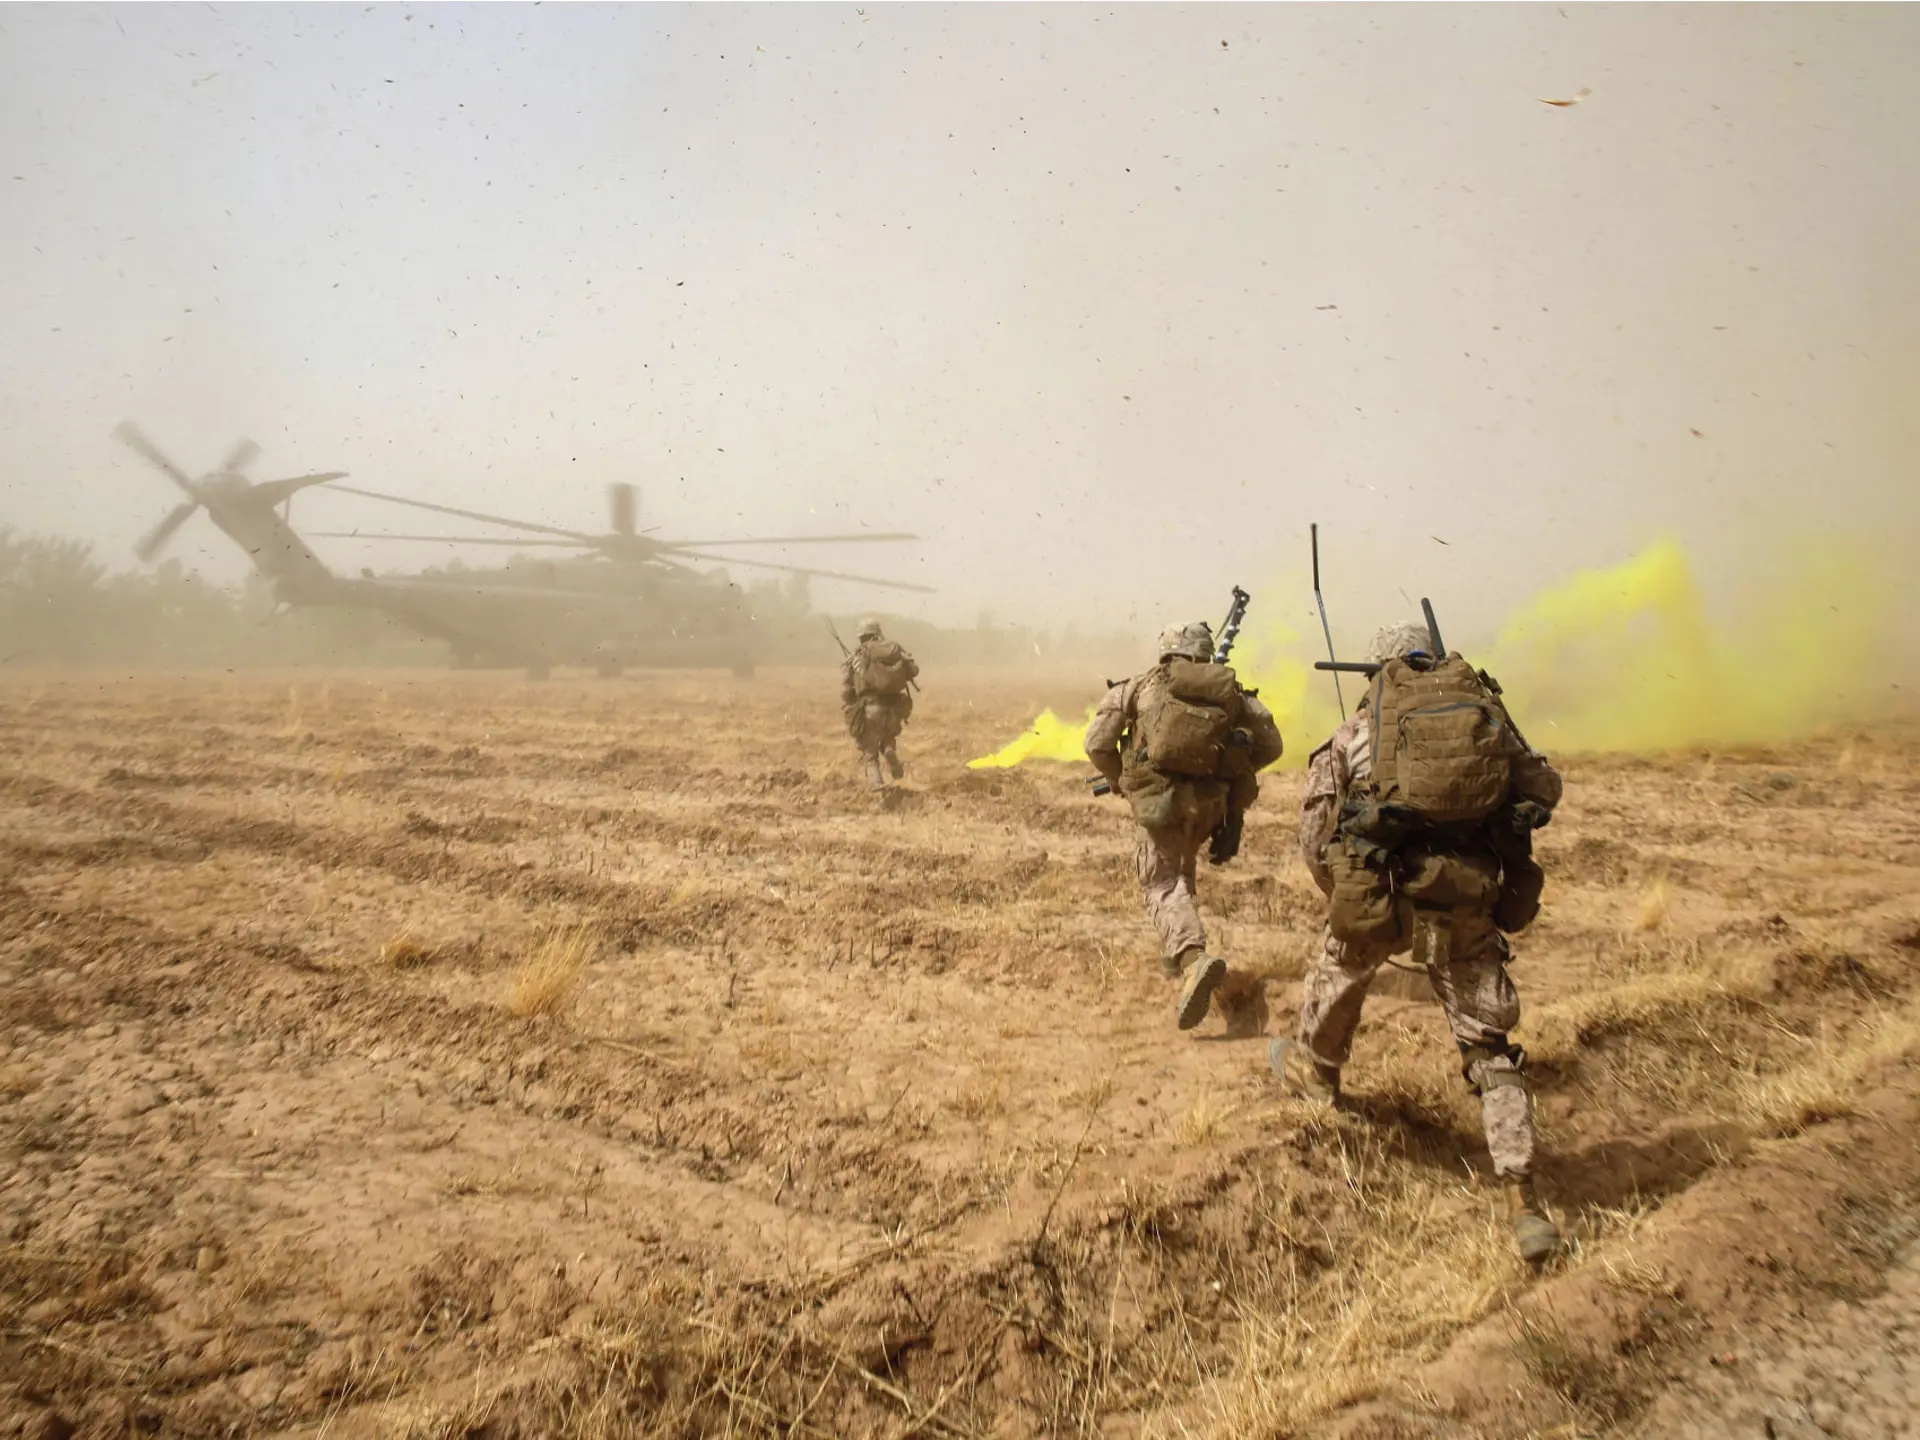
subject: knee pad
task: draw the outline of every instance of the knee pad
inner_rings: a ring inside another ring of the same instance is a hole
[[[1510,1087],[1528,1089],[1527,1082],[1522,1072],[1526,1052],[1503,1035],[1497,1035],[1477,1044],[1459,1044],[1463,1060],[1462,1075],[1476,1095],[1484,1094],[1484,1089]],[[1506,1058],[1512,1067],[1488,1070],[1484,1082],[1476,1082],[1473,1076],[1474,1065],[1497,1058]]]

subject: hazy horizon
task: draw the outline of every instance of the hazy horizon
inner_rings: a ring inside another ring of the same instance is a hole
[[[875,606],[963,624],[979,613],[1101,631],[1219,610],[1236,580],[1298,624],[1312,595],[1263,589],[1304,570],[1307,523],[1322,524],[1330,608],[1349,634],[1397,616],[1402,587],[1484,632],[1542,587],[1676,534],[1717,596],[1805,533],[1874,536],[1894,551],[1915,532],[1915,369],[1919,17],[1908,7],[291,6],[68,6],[0,9],[0,250],[9,280],[0,303],[0,524],[88,538],[116,565],[177,497],[108,433],[131,418],[191,472],[210,468],[243,433],[263,446],[255,477],[340,467],[360,486],[599,531],[612,479],[639,485],[642,522],[673,538],[913,528],[923,544],[778,551],[765,557],[924,581],[935,597],[816,585],[823,607]],[[300,528],[433,529],[416,514],[315,491],[295,503]],[[343,571],[445,563],[443,549],[328,540],[315,547]],[[237,579],[245,560],[200,518],[171,552],[214,578]],[[1890,604],[1912,605],[1915,582],[1895,572]]]

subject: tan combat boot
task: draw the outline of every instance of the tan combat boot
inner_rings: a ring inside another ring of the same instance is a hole
[[[904,778],[905,771],[903,763],[899,758],[894,747],[890,745],[885,752],[885,758],[889,773],[894,780],[900,780]]]
[[[1326,1065],[1314,1058],[1296,1041],[1276,1038],[1269,1044],[1269,1068],[1285,1090],[1296,1097],[1318,1104],[1330,1106],[1339,1100],[1340,1068]]]
[[[886,789],[886,781],[881,766],[881,761],[879,755],[866,755],[864,759],[864,766],[870,790],[879,791]]]
[[[1562,1238],[1558,1230],[1539,1208],[1531,1177],[1508,1176],[1503,1181],[1507,1199],[1509,1218],[1521,1256],[1530,1265],[1539,1266],[1562,1249]]]
[[[1227,961],[1194,950],[1183,953],[1198,956],[1189,967],[1180,997],[1177,1012],[1177,1027],[1183,1031],[1192,1029],[1204,1020],[1209,1011],[1213,994],[1227,974]]]

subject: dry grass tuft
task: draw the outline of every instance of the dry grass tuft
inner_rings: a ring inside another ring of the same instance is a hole
[[[1871,1067],[1882,1061],[1920,1054],[1920,999],[1914,999],[1901,1009],[1883,1013],[1869,1029],[1862,1044],[1823,1044],[1807,1062],[1776,1074],[1749,1076],[1738,1089],[1751,1122],[1764,1134],[1777,1138],[1795,1135],[1810,1125],[1855,1114],[1864,1076]]]
[[[1212,1144],[1224,1134],[1227,1121],[1234,1112],[1234,1107],[1220,1108],[1208,1094],[1202,1093],[1191,1102],[1177,1124],[1174,1137],[1177,1143],[1185,1147],[1196,1148]]]
[[[1005,1077],[998,1075],[982,1075],[954,1097],[953,1109],[965,1118],[976,1122],[1003,1116],[1007,1111],[1008,1089]]]
[[[382,944],[379,954],[380,963],[389,968],[400,970],[419,968],[429,964],[438,957],[438,948],[419,941],[407,930]]]
[[[1726,999],[1726,987],[1710,976],[1697,973],[1651,973],[1635,977],[1606,989],[1579,993],[1541,1005],[1529,1027],[1529,1051],[1545,1061],[1576,1063],[1585,1047],[1606,1036],[1630,1031],[1653,1032]]]
[[[589,923],[553,932],[518,970],[507,1003],[508,1010],[522,1017],[552,1014],[561,1009],[573,995],[600,940],[598,929]]]
[[[1097,1112],[1105,1107],[1116,1092],[1117,1084],[1115,1073],[1107,1072],[1067,1091],[1067,1099],[1075,1108],[1089,1112]]]
[[[1400,1162],[1381,1129],[1335,1114],[1301,1128],[1313,1151],[1331,1161],[1339,1188],[1310,1195],[1268,1188],[1258,1202],[1277,1241],[1231,1280],[1242,1331],[1230,1373],[1222,1379],[1219,1410],[1207,1432],[1217,1436],[1291,1433],[1317,1416],[1372,1396],[1404,1358],[1435,1355],[1454,1331],[1480,1317],[1525,1278],[1491,1206],[1473,1205],[1451,1179],[1414,1170]],[[1330,1270],[1296,1263],[1316,1245],[1333,1245],[1343,1260]]]
[[[1671,904],[1671,894],[1665,878],[1656,878],[1643,897],[1636,918],[1636,928],[1643,932],[1653,932],[1664,928],[1670,916]]]

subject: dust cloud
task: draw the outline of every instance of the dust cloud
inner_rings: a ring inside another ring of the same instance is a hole
[[[1841,597],[1801,548],[1916,532],[1916,325],[1920,22],[1908,7],[1014,7],[222,8],[75,6],[12,10],[0,54],[0,261],[0,521],[17,538],[80,542],[110,585],[176,494],[108,435],[131,417],[196,475],[244,433],[263,445],[260,476],[338,467],[358,486],[600,533],[612,482],[636,485],[640,529],[666,539],[900,529],[924,538],[907,546],[755,548],[740,560],[907,578],[936,592],[912,597],[819,576],[804,603],[840,615],[877,605],[906,624],[1018,637],[949,647],[1099,676],[1119,637],[1142,650],[1166,620],[1221,608],[1227,578],[1257,590],[1245,663],[1301,735],[1338,714],[1308,671],[1318,628],[1298,557],[1309,521],[1323,525],[1337,641],[1349,650],[1423,593],[1504,677],[1550,740],[1604,747],[1767,735],[1878,707],[1918,672],[1909,568],[1886,563]],[[367,532],[472,533],[317,486],[292,511],[334,574],[415,574],[499,555]],[[207,590],[241,595],[248,554],[194,519],[170,551]],[[147,652],[182,663],[249,663],[262,593],[219,648],[210,626]],[[1058,711],[1023,754],[1071,749],[1075,710]],[[381,642],[308,647],[315,658],[401,650]],[[798,659],[834,658],[816,623]],[[20,612],[49,608],[13,576]]]

